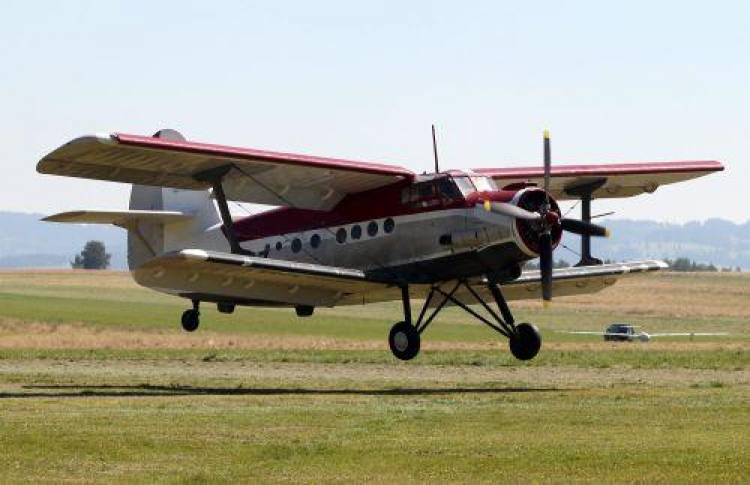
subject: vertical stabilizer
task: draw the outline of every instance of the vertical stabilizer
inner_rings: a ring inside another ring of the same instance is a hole
[[[132,186],[129,209],[134,210],[167,211],[179,212],[194,217],[187,222],[167,224],[161,221],[140,220],[128,232],[128,264],[131,269],[135,269],[151,258],[168,251],[190,248],[215,247],[216,231],[208,231],[221,225],[221,220],[211,195],[210,191],[197,191],[138,185]]]

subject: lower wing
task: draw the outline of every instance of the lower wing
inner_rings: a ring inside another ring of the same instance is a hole
[[[359,270],[238,255],[193,249],[188,249],[164,254],[151,260],[133,272],[136,280],[142,285],[188,298],[214,302],[230,302],[247,305],[307,305],[327,307],[388,301],[401,299],[401,291],[397,284],[368,279],[366,272]],[[640,261],[635,262],[554,270],[553,287],[556,295],[565,296],[597,292],[613,284],[621,277],[663,269],[667,265],[657,261]],[[535,299],[539,296],[540,272],[529,272],[514,281],[502,285],[505,295],[508,300]],[[410,285],[411,298],[425,299],[430,290],[430,285]],[[459,291],[455,295],[468,304],[473,304],[468,293]],[[480,282],[476,287],[477,291],[490,293],[485,284]],[[446,282],[441,285],[447,288],[456,282]]]

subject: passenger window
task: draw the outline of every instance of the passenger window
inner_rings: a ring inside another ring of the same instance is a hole
[[[295,238],[292,242],[291,246],[292,250],[294,253],[298,253],[301,249],[302,247],[302,243],[300,239],[299,238]]]
[[[361,226],[357,225],[354,225],[351,230],[351,238],[357,240],[361,238],[362,232]]]
[[[393,232],[395,228],[395,221],[391,218],[387,218],[384,222],[384,231],[389,234]]]
[[[370,237],[374,237],[377,235],[378,231],[378,226],[377,222],[373,221],[371,221],[370,223],[369,221],[367,228],[367,232]]]
[[[336,238],[337,242],[342,244],[346,242],[347,237],[347,233],[345,229],[341,228],[337,231]]]
[[[320,246],[321,240],[320,236],[318,234],[314,234],[310,239],[310,243],[312,248],[317,248]]]

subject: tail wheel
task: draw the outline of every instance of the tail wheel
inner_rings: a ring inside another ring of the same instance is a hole
[[[535,357],[541,348],[541,336],[537,327],[528,323],[522,323],[516,326],[516,333],[512,335],[509,341],[510,350],[514,357],[520,360],[529,360]]]
[[[420,334],[414,326],[406,322],[399,322],[394,325],[391,330],[389,336],[389,345],[392,352],[398,359],[406,361],[414,358],[419,353],[420,347]]]

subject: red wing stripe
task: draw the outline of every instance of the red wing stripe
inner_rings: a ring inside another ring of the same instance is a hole
[[[601,175],[620,175],[705,172],[715,172],[724,170],[724,166],[719,161],[679,161],[673,162],[628,163],[605,165],[564,165],[552,166],[552,177],[567,177]],[[543,176],[543,169],[539,167],[516,167],[512,168],[485,168],[473,169],[477,173],[494,178],[506,178],[510,179],[521,178],[534,178]]]
[[[410,180],[414,178],[414,173],[407,169],[396,166],[366,162],[275,152],[253,149],[233,147],[202,143],[177,141],[141,136],[115,133],[111,135],[122,145],[182,152],[212,156],[220,156],[292,165],[303,165],[338,170],[353,171],[378,175],[388,175],[404,177]]]

